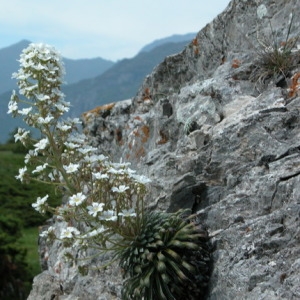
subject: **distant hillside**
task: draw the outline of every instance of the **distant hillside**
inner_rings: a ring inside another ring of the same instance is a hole
[[[72,105],[72,115],[78,116],[83,112],[91,109],[97,106],[133,97],[135,95],[145,76],[150,73],[155,66],[161,62],[162,62],[165,57],[182,51],[188,42],[187,40],[186,42],[164,44],[148,52],[140,52],[138,55],[131,59],[125,59],[118,62],[111,68],[99,76],[91,80],[84,80],[75,84],[65,86],[63,90],[67,97],[68,101],[71,101]]]
[[[66,84],[72,84],[87,78],[93,78],[103,73],[113,66],[114,62],[100,58],[84,59],[80,59],[74,60],[66,58],[63,58],[64,64],[65,64],[66,74],[65,78]]]
[[[5,48],[0,49],[0,66],[1,64],[0,73],[0,93],[3,93],[9,90],[16,88],[15,80],[11,79],[12,73],[17,71],[19,68],[19,64],[18,60],[23,49],[27,47],[29,45],[30,41],[26,40],[23,40],[18,43]]]
[[[196,33],[187,33],[189,34],[179,35],[177,34],[172,36],[161,39],[156,40],[149,44],[145,46],[141,49],[139,53],[144,52],[148,52],[157,47],[164,44],[172,42],[173,43],[178,43],[182,42],[191,41],[196,35]]]
[[[63,59],[67,73],[65,79],[67,83],[74,83],[79,81],[83,79],[92,78],[97,76],[101,74],[112,66],[114,62],[100,58],[74,60],[63,58]],[[23,40],[18,43],[5,48],[0,49],[0,79],[1,77],[0,86],[0,94],[5,92],[16,88],[16,81],[11,79],[11,75],[19,69],[19,64],[18,60],[23,49],[25,49],[31,42],[27,40]]]
[[[190,39],[177,43],[167,43],[148,51],[143,51],[131,59],[124,59],[114,64],[99,76],[63,86],[63,91],[66,95],[66,100],[71,102],[72,106],[71,111],[71,116],[78,117],[85,111],[106,103],[113,102],[133,97],[136,93],[145,76],[150,73],[154,67],[162,61],[165,57],[182,51]],[[7,105],[11,95],[11,90],[16,88],[16,84],[15,80],[11,80],[12,87],[7,90],[0,95],[0,122],[1,126],[0,135],[0,143],[6,143],[10,133],[17,127],[24,127],[21,118],[12,119],[11,115],[7,115]],[[66,80],[68,83],[77,80],[76,76],[90,74],[85,72],[85,63],[93,62],[98,59],[88,60],[74,60],[64,59],[67,73]],[[0,50],[0,63],[1,61],[1,51],[11,48],[14,52],[6,51],[11,57],[17,57],[12,59],[15,63],[9,73],[16,72],[19,67],[17,60],[21,52],[31,42],[27,41],[23,41],[15,45],[17,47],[10,47]]]

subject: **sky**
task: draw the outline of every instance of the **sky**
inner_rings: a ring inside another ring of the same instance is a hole
[[[0,48],[7,47],[25,39],[35,43],[46,43],[52,45],[65,57],[72,59],[100,57],[114,61],[135,56],[141,48],[155,40],[178,34],[195,33],[199,31],[227,7],[229,0],[211,0],[207,1],[199,0],[66,0],[2,0],[0,10]]]

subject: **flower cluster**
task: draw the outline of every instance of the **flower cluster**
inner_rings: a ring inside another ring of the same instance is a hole
[[[62,190],[67,199],[67,203],[58,208],[52,207],[47,203],[48,195],[39,198],[32,204],[33,208],[42,214],[49,211],[59,216],[69,226],[56,234],[52,228],[40,233],[44,237],[61,239],[68,248],[72,243],[79,245],[100,245],[107,248],[111,238],[121,240],[130,230],[134,233],[138,226],[136,220],[143,216],[143,200],[146,189],[145,184],[150,181],[144,176],[139,176],[130,168],[128,162],[113,163],[105,155],[98,153],[98,149],[90,146],[86,136],[79,133],[77,127],[80,123],[80,119],[62,119],[63,113],[69,110],[70,104],[64,100],[64,96],[60,89],[63,80],[64,68],[59,54],[50,46],[42,44],[32,44],[21,53],[19,71],[12,76],[18,80],[19,94],[27,97],[26,101],[20,99],[14,91],[8,105],[8,112],[14,116],[21,116],[28,125],[38,129],[41,134],[41,139],[37,140],[32,139],[28,131],[20,127],[14,137],[16,142],[20,141],[31,148],[25,156],[25,166],[19,170],[19,174],[15,177],[22,182],[34,180],[50,183],[57,188]]]

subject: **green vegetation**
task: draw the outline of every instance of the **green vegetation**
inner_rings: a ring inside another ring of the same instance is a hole
[[[183,216],[183,211],[175,213],[152,212],[146,213],[134,240],[132,241],[118,253],[120,260],[120,264],[129,278],[124,282],[123,295],[124,300],[143,299],[147,300],[158,299],[168,299],[172,300],[187,299],[201,299],[205,293],[207,284],[209,279],[209,270],[210,254],[207,242],[208,240],[207,233],[195,224]]]
[[[48,194],[53,204],[59,204],[60,200],[60,196],[55,194],[51,187],[47,185],[35,182],[28,184],[23,184],[15,179],[19,169],[24,166],[24,149],[20,143],[15,144],[9,143],[0,146],[0,176],[1,180],[0,187],[0,273],[0,299],[15,300],[19,300],[26,299],[31,288],[32,278],[40,272],[39,260],[37,248],[38,228],[50,215],[43,216],[34,210],[31,205],[39,195]]]
[[[273,29],[271,22],[270,25],[270,37],[262,36],[261,38],[257,38],[259,45],[257,49],[257,53],[258,57],[257,66],[253,73],[251,77],[252,80],[256,80],[258,83],[263,85],[267,80],[274,79],[278,82],[283,81],[286,85],[286,78],[290,76],[290,71],[298,64],[299,60],[299,52],[296,46],[299,39],[299,35],[292,38],[291,39],[290,34],[294,16],[295,15],[291,14],[291,18],[289,22],[289,27],[288,27],[286,36],[284,41],[280,41],[277,37],[277,33]]]
[[[39,261],[38,248],[37,249],[38,239],[38,227],[31,227],[27,228],[22,229],[22,235],[20,239],[19,240],[20,245],[21,245],[26,248],[26,254],[25,261],[31,274],[35,275],[41,272],[41,269]]]

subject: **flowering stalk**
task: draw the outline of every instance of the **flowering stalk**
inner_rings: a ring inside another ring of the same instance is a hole
[[[63,114],[69,111],[70,103],[64,100],[64,96],[60,89],[63,82],[64,67],[59,54],[51,46],[42,44],[31,44],[21,54],[19,71],[12,76],[18,80],[19,94],[25,96],[27,100],[21,100],[14,91],[8,105],[8,112],[14,116],[22,116],[27,125],[39,129],[42,138],[36,141],[30,137],[29,131],[19,128],[14,137],[24,145],[34,147],[25,155],[25,166],[19,170],[19,174],[15,177],[22,182],[34,180],[50,183],[62,189],[63,193],[69,199],[66,204],[56,208],[50,206],[47,201],[49,196],[39,197],[32,207],[42,214],[49,210],[69,225],[57,235],[52,227],[40,234],[50,240],[56,238],[60,239],[67,248],[75,244],[79,248],[96,247],[106,250],[115,250],[125,244],[121,239],[133,239],[137,233],[140,220],[143,216],[143,199],[146,191],[145,184],[150,181],[145,177],[136,175],[127,163],[113,163],[105,156],[98,153],[98,149],[90,146],[86,136],[78,133],[77,127],[80,123],[79,119],[62,119]]]

